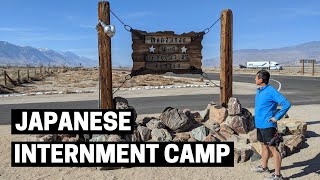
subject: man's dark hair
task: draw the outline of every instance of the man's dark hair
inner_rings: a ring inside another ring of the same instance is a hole
[[[268,84],[269,83],[270,73],[266,70],[261,70],[257,72],[258,77],[260,80],[261,78],[263,83]]]

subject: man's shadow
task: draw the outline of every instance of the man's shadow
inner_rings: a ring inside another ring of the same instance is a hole
[[[306,166],[307,167],[304,167],[300,173],[294,174],[291,176],[287,178],[298,178],[306,175],[311,173],[315,173],[320,175],[320,152],[313,158],[305,161],[293,163],[293,165],[282,167],[281,170],[289,169],[294,168]],[[311,137],[320,137],[320,135],[316,133],[311,131],[307,131],[306,133],[306,137],[307,139]],[[306,147],[301,147],[304,148]]]

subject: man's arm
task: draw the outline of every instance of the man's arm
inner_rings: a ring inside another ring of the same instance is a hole
[[[272,98],[273,96],[273,100],[282,106],[280,110],[280,111],[277,112],[272,119],[276,120],[277,121],[281,119],[287,112],[291,106],[290,102],[285,98],[282,94],[275,90],[275,93],[274,91]]]

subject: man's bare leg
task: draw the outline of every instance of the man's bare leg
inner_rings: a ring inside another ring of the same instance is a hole
[[[263,168],[266,168],[268,166],[269,152],[268,145],[266,145],[262,143],[261,144],[262,149],[261,156],[262,154],[261,164]]]
[[[281,165],[282,159],[280,153],[276,147],[274,146],[269,146],[270,149],[272,153],[274,159],[275,167],[275,174],[279,176],[280,175],[281,175],[280,171],[281,169]]]

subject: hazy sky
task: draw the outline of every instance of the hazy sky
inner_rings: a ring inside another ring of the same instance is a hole
[[[295,45],[301,43],[320,40],[320,1],[316,0],[244,0],[163,0],[159,1],[145,0],[110,0],[111,9],[127,24],[134,28],[151,32],[165,30],[170,30],[180,33],[192,31],[202,31],[213,23],[219,17],[222,10],[230,8],[233,12],[234,49],[258,49],[275,48]],[[39,48],[47,48],[60,51],[71,51],[77,54],[98,60],[97,43],[97,33],[95,29],[97,22],[97,12],[98,0],[0,0],[0,40],[23,46],[31,46]],[[116,26],[117,32],[112,39],[112,58],[115,63],[124,65],[131,64],[132,43],[131,34],[124,29],[122,24],[111,15],[111,23]],[[203,39],[203,59],[219,56],[220,36],[220,23],[217,23]]]

